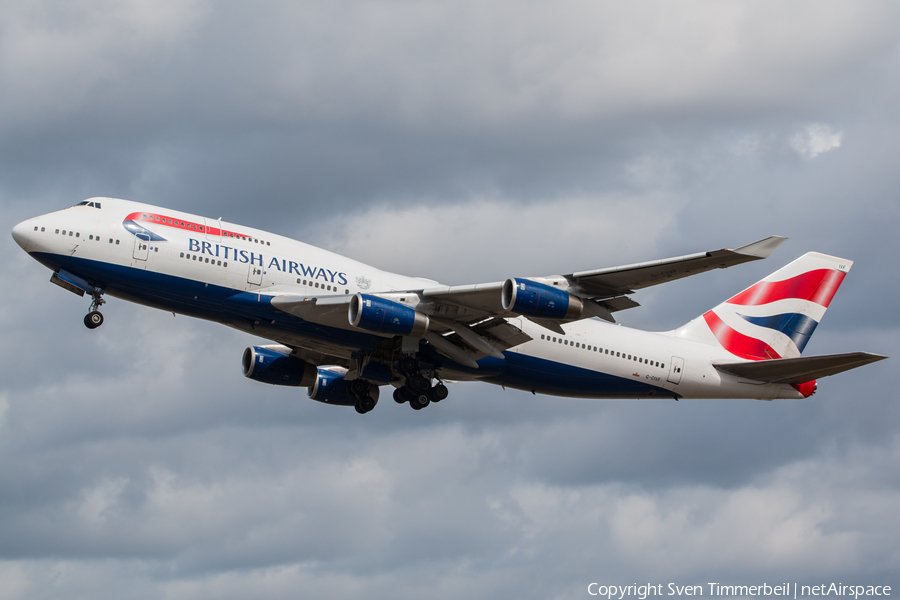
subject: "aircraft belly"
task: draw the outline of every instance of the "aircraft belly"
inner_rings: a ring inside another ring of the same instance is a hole
[[[514,352],[505,352],[506,360],[505,368],[501,374],[483,379],[491,383],[542,394],[586,398],[660,398],[673,397],[674,393],[641,380],[622,377]]]

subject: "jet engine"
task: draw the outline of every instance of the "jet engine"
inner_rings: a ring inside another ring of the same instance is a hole
[[[355,327],[378,333],[393,335],[403,335],[422,336],[429,328],[429,317],[406,305],[376,296],[365,294],[356,294],[351,300],[348,313],[349,322]]]
[[[343,373],[322,369],[318,369],[316,381],[308,387],[309,398],[325,403],[349,406],[357,405],[358,397],[353,395],[350,390],[350,385],[365,386],[365,393],[377,403],[379,396],[379,388],[370,382],[360,379],[349,382],[345,379]]]
[[[242,360],[242,369],[244,376],[254,380],[275,385],[294,386],[312,386],[316,380],[317,370],[315,366],[297,357],[290,354],[290,349],[284,346],[263,346],[261,347],[249,347],[245,349]]]
[[[583,309],[583,304],[580,298],[572,295],[563,289],[526,279],[513,278],[506,281],[503,286],[501,296],[501,304],[504,310],[528,317],[559,320],[577,319],[581,316]]]

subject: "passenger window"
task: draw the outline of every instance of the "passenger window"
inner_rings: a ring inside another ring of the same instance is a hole
[[[217,266],[221,266],[222,262],[221,261],[217,261]]]
[[[57,228],[55,231],[56,234],[59,234],[60,232],[59,228],[58,230]]]
[[[38,226],[34,226],[34,230],[35,232],[38,231]]]
[[[184,253],[182,251],[180,254],[180,257],[184,258],[182,257],[184,257]]]
[[[205,261],[207,263],[209,263],[209,258],[206,258]]]
[[[317,281],[315,284],[315,288],[319,288],[319,284]]]
[[[62,230],[62,235],[66,235],[66,230]]]
[[[227,261],[223,263],[223,267],[227,267]]]
[[[80,237],[80,232],[76,232],[75,238],[76,236],[76,238]]]
[[[119,245],[120,244],[120,240],[117,239],[115,242],[116,245]]]
[[[664,362],[663,364],[662,362],[661,368],[664,368],[665,366]]]
[[[41,232],[45,232],[45,227],[41,227],[41,231],[40,229]]]
[[[194,262],[195,261],[197,260],[197,256],[195,254],[193,257]]]
[[[69,231],[69,237],[72,237],[73,236],[73,232],[71,231]]]

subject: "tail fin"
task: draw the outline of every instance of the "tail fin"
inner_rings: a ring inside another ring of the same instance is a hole
[[[851,261],[814,252],[810,252],[673,332],[677,337],[718,345],[737,357],[750,360],[762,360],[800,356],[851,266]]]

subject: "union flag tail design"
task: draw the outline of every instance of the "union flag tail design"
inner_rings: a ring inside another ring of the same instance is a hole
[[[810,252],[697,318],[674,332],[679,337],[718,344],[737,357],[753,361],[800,356],[851,266],[851,261],[818,253]]]

